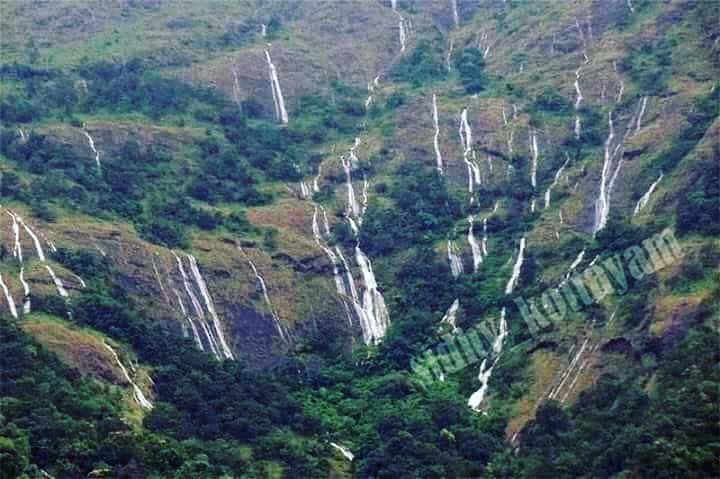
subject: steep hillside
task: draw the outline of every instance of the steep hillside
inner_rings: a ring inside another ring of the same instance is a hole
[[[718,331],[719,97],[720,10],[715,2],[630,0],[538,2],[508,0],[202,1],[151,0],[35,2],[1,0],[0,5],[0,323],[7,354],[0,355],[0,469],[7,477],[706,477],[718,475]]]

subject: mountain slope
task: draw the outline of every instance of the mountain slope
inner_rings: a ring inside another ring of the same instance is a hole
[[[717,300],[718,8],[711,2],[596,1],[537,3],[508,1],[188,2],[2,2],[2,35],[0,273],[5,283],[3,326],[17,348],[48,348],[41,361],[72,376],[70,389],[92,388],[127,425],[105,425],[125,442],[81,447],[83,455],[43,453],[28,409],[3,411],[0,433],[16,471],[65,477],[87,473],[172,477],[319,477],[504,477],[646,475],[711,475],[718,472],[712,461],[717,377],[702,381],[688,370],[712,371]],[[519,306],[595,273],[596,264],[612,289],[536,331]],[[671,231],[681,253],[649,274],[618,283],[607,262],[662,231]],[[447,344],[482,328],[488,356],[449,368]],[[688,389],[700,392],[702,406],[689,412],[682,439],[668,438],[662,421],[677,425]],[[426,384],[415,366],[428,350],[437,351],[445,372]],[[599,433],[605,420],[625,424],[633,415],[648,419],[612,432],[628,444],[612,449]],[[24,403],[21,387],[1,394]],[[140,451],[148,446],[164,453],[162,460]],[[119,385],[125,401],[110,398]]]

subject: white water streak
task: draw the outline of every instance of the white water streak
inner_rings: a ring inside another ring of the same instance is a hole
[[[474,216],[470,215],[468,218],[469,225],[467,238],[471,248],[473,263],[473,269],[476,273],[479,267],[483,260],[483,254],[481,246],[476,239],[474,233]]]
[[[138,405],[144,409],[151,410],[155,406],[147,399],[142,391],[132,379],[124,365],[122,363],[119,357],[113,348],[106,343],[103,343],[106,348],[110,351],[122,372],[125,379],[131,385],[133,389],[134,398]]]
[[[544,195],[544,208],[548,208],[550,206],[551,198],[551,193],[552,189],[556,186],[563,171],[567,165],[569,161],[569,156],[561,167],[557,171],[554,177],[553,181],[546,191]]]
[[[447,239],[447,254],[451,270],[452,275],[456,278],[460,276],[463,272],[463,265],[461,259],[457,253],[456,247],[454,241]]]
[[[441,320],[441,324],[447,324],[451,326],[453,332],[457,331],[456,321],[457,317],[457,313],[460,305],[459,299],[456,298],[446,312]]]
[[[206,307],[212,319],[214,328],[224,356],[228,359],[234,359],[232,352],[226,343],[221,323],[217,314],[211,297],[206,284],[199,270],[196,259],[191,255],[188,254],[187,257],[189,261],[192,273],[195,279],[197,285],[205,302]]]
[[[269,51],[266,48],[265,53],[269,69],[269,72],[274,103],[275,108],[276,118],[284,124],[288,124],[288,114],[286,108],[276,68],[271,59]]]
[[[25,314],[30,313],[31,309],[30,290],[29,284],[27,282],[24,277],[24,268],[21,267],[20,272],[19,278],[21,283],[23,287],[24,294],[24,298],[23,311]]]
[[[505,294],[508,295],[512,293],[517,284],[520,274],[522,265],[524,261],[524,253],[526,242],[525,237],[522,237],[520,243],[519,252],[516,261],[514,265],[511,277],[506,285]]]
[[[45,265],[46,268],[50,275],[52,280],[55,285],[59,295],[64,298],[68,298],[68,293],[63,284],[61,278],[57,277],[55,273],[49,265]]]
[[[341,453],[347,460],[352,462],[355,456],[354,455],[349,449],[345,447],[334,442],[330,442],[330,445]]]
[[[537,185],[537,178],[538,160],[539,154],[537,142],[537,136],[535,131],[531,130],[531,136],[530,140],[532,156],[531,175],[531,184],[534,190]]]
[[[650,199],[650,197],[656,188],[663,177],[662,171],[656,181],[651,184],[649,188],[642,196],[638,201],[633,212],[633,216],[637,215],[642,209],[646,206]]]
[[[82,132],[86,137],[88,141],[90,148],[94,154],[95,156],[95,160],[97,168],[100,169],[101,165],[100,158],[100,154],[98,150],[96,149],[94,141],[90,134],[86,130],[82,130]]]
[[[18,315],[14,300],[13,299],[7,286],[4,282],[0,274],[0,288],[2,288],[6,300],[8,304],[9,311],[13,318],[17,319]]]
[[[440,174],[443,174],[443,160],[440,149],[439,144],[439,137],[440,133],[437,103],[437,97],[434,92],[432,97],[433,117],[435,131],[434,136],[434,148],[436,155],[437,168]]]

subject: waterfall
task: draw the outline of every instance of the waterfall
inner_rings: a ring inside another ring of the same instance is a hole
[[[348,294],[337,264],[337,257],[333,251],[323,242],[317,218],[318,216],[318,207],[316,204],[314,211],[312,222],[312,230],[316,242],[329,258],[333,271],[333,276],[337,291],[345,310],[348,321],[352,326],[352,317],[346,301]],[[327,218],[323,207],[323,213],[325,217],[325,222],[327,234],[329,234],[329,228],[327,225]]]
[[[14,239],[13,256],[18,259],[21,264],[23,260],[22,253],[22,248],[19,237],[20,232],[17,217],[14,213],[7,211],[8,215],[13,219],[12,228]]]
[[[26,142],[27,138],[24,132],[21,128],[18,128],[17,130],[20,136],[21,141],[22,143]]]
[[[13,299],[7,286],[4,282],[0,274],[0,287],[4,291],[5,298],[8,304],[9,311],[13,318],[18,319],[18,315],[14,300]]]
[[[114,358],[116,363],[121,370],[126,381],[132,386],[133,390],[134,398],[138,405],[144,409],[151,410],[155,406],[147,399],[142,391],[132,379],[127,370],[120,360],[119,356],[113,348],[106,343],[102,344],[110,351]]]
[[[451,61],[454,45],[454,39],[451,38],[449,44],[448,53],[447,51],[446,58],[446,67],[448,72],[452,71]]]
[[[301,181],[300,183],[301,195],[302,198],[306,198],[310,196],[310,189],[305,181]]]
[[[448,238],[447,243],[447,254],[450,265],[452,275],[456,278],[460,276],[463,272],[463,265],[460,257],[458,256],[454,242]]]
[[[627,5],[631,12],[632,13],[634,13],[635,12],[634,7],[632,3],[632,0],[627,0]]]
[[[567,156],[566,160],[557,171],[554,177],[553,181],[546,191],[544,195],[544,208],[548,208],[550,206],[551,196],[551,190],[556,186],[563,171],[567,165],[569,161],[569,156]]]
[[[456,320],[457,314],[460,304],[459,300],[460,299],[456,298],[446,312],[441,320],[441,324],[447,324],[451,326],[453,332],[457,332]]]
[[[334,448],[338,450],[347,460],[352,462],[355,456],[354,455],[349,449],[345,447],[334,442],[330,442],[330,445]]]
[[[501,317],[499,323],[498,333],[495,338],[492,346],[494,359],[488,367],[488,358],[484,359],[481,364],[478,379],[481,385],[479,389],[474,392],[470,397],[467,405],[476,411],[481,411],[481,405],[487,392],[489,385],[489,381],[491,377],[493,370],[499,359],[503,349],[504,342],[508,334],[507,323],[505,318],[506,314],[506,308],[501,309]]]
[[[472,152],[472,131],[467,118],[467,108],[465,108],[461,111],[460,120],[459,133],[461,144],[463,148],[463,160],[466,164],[468,175],[468,191],[470,195],[470,202],[473,203],[474,201],[473,193],[475,184],[481,185],[481,177],[479,168],[474,162],[469,159]]]
[[[210,314],[217,339],[220,343],[223,355],[228,359],[234,359],[232,352],[228,346],[222,328],[222,324],[215,310],[215,306],[211,297],[204,279],[200,273],[200,269],[198,268],[197,261],[194,256],[187,254],[187,258],[190,265],[190,269],[195,279],[195,283],[198,287],[205,303],[205,306]]]
[[[201,351],[205,351],[205,349],[196,326],[193,320],[189,315],[179,292],[174,286],[172,289],[176,297],[182,313],[183,315],[190,325],[193,334],[193,338],[196,344]]]
[[[522,237],[520,243],[518,256],[514,265],[511,277],[508,282],[505,289],[505,294],[508,295],[512,293],[517,284],[521,270],[522,265],[524,260],[524,253],[526,242],[525,237]]]
[[[574,379],[573,379],[561,400],[561,403],[565,403],[581,375],[583,371],[586,367],[589,362],[589,359],[585,359],[580,365],[576,372]]]
[[[568,270],[560,284],[560,286],[564,285],[569,279],[571,275],[584,258],[585,253],[585,249],[583,249],[571,264]]]
[[[204,300],[207,309],[212,319],[214,328],[225,358],[230,359],[234,359],[233,355],[225,340],[224,334],[222,329],[222,325],[215,310],[214,305],[206,284],[199,270],[196,259],[191,255],[187,255],[189,261],[192,274]]]
[[[457,0],[451,0],[451,4],[453,17],[454,24],[456,28],[459,27],[460,21],[459,12],[458,14]]]
[[[322,173],[322,164],[318,165],[318,171],[313,181],[313,192],[317,193],[320,192],[319,183]]]
[[[360,207],[355,196],[355,194],[352,182],[352,175],[351,162],[341,155],[340,159],[346,176],[347,194],[347,206],[346,215],[349,217],[353,216],[358,217],[360,213]]]
[[[184,268],[181,258],[173,251],[173,254],[176,260],[186,293],[190,299],[198,321],[205,335],[208,344],[213,355],[219,360],[221,359],[217,344],[214,337],[210,333],[205,321],[205,314],[197,298],[192,289],[187,275]]]
[[[72,273],[71,273],[74,278],[77,279],[80,284],[82,288],[86,288],[87,286],[85,282],[79,275]]]
[[[151,254],[150,256],[153,269],[156,280],[165,299],[168,304],[170,304],[170,300],[161,279],[155,260],[153,255]]]
[[[579,140],[581,132],[581,124],[580,117],[578,113],[579,108],[581,103],[584,98],[580,89],[580,85],[579,84],[581,68],[577,68],[575,72],[576,79],[574,85],[576,92],[576,98],[574,107],[576,111],[575,120],[575,126],[574,131],[576,139]]]
[[[536,175],[537,177],[538,160],[539,152],[538,154],[537,138],[535,130],[531,130],[531,139],[530,139],[532,155],[531,176],[531,184],[534,190],[536,187],[537,182]]]
[[[274,103],[275,108],[276,118],[284,124],[288,124],[288,114],[285,107],[285,103],[280,85],[276,68],[272,62],[269,51],[266,48],[265,53],[269,69],[270,80]]]
[[[82,130],[82,132],[86,137],[88,141],[90,149],[91,149],[95,156],[95,160],[97,168],[100,169],[101,165],[100,160],[100,154],[96,148],[95,145],[94,141],[90,134],[86,130]]]
[[[473,232],[474,224],[474,216],[469,214],[468,220],[469,224],[468,233],[468,242],[471,247],[472,256],[473,260],[473,268],[476,273],[479,267],[482,262],[483,258],[483,253],[480,245],[476,239]]]
[[[267,34],[267,28],[266,24],[261,24],[261,37],[265,38]]]
[[[364,106],[366,110],[368,110],[370,105],[372,101],[372,95],[369,95],[365,101]]]
[[[46,262],[46,257],[42,247],[41,243],[36,235],[28,225],[24,223],[23,219],[19,216],[15,215],[17,220],[31,237],[37,254],[39,258],[42,262]]]
[[[463,108],[461,114],[460,135],[463,146],[465,151],[469,151],[472,147],[472,132],[467,116],[467,108]]]
[[[611,149],[615,134],[612,118],[612,111],[608,112],[609,133],[604,146],[604,161],[601,176],[601,181],[599,195],[596,201],[594,234],[603,229],[606,224],[609,211],[609,194],[607,186],[612,160],[612,156]]]
[[[408,33],[405,28],[405,20],[403,16],[397,11],[397,0],[391,0],[391,5],[393,13],[397,16],[398,20],[398,26],[399,40],[401,48],[400,53],[404,52],[406,48],[407,35]]]
[[[23,287],[24,294],[24,298],[23,311],[25,314],[30,313],[31,309],[30,290],[29,284],[27,282],[24,278],[24,268],[21,266],[19,278],[21,283]]]
[[[45,265],[46,268],[51,277],[52,280],[55,285],[59,295],[64,298],[68,298],[68,293],[63,284],[61,278],[57,277],[55,273],[49,265]]]
[[[575,366],[578,362],[583,353],[586,348],[590,338],[589,335],[582,344],[580,348],[570,363],[561,377],[560,383],[556,387],[552,389],[548,396],[548,399],[555,399],[560,392]]]
[[[385,334],[389,321],[389,315],[382,295],[377,289],[377,283],[373,272],[371,263],[359,246],[355,246],[355,250],[357,263],[361,270],[365,290],[362,297],[362,307],[368,320],[371,333],[371,340],[377,343]]]
[[[651,184],[649,188],[642,196],[638,201],[633,212],[633,216],[635,216],[646,206],[649,201],[650,197],[656,188],[663,177],[662,171],[656,181]]]
[[[435,131],[434,136],[434,148],[436,155],[437,168],[440,174],[443,174],[443,161],[441,153],[439,146],[439,137],[440,133],[439,124],[437,102],[437,98],[434,92],[432,98],[433,114],[433,118]]]
[[[635,134],[639,133],[639,132],[641,128],[641,123],[647,104],[648,98],[649,97],[645,96],[641,98],[641,108],[639,113],[637,117],[636,127],[635,130]]]
[[[286,342],[288,341],[287,335],[282,325],[282,322],[273,305],[270,299],[264,278],[262,277],[254,263],[249,257],[248,262],[260,286],[266,306],[267,306],[273,319],[281,339]],[[240,249],[239,245],[237,249]]]

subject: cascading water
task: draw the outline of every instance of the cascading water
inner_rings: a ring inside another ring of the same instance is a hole
[[[582,344],[580,348],[573,358],[561,377],[561,379],[559,383],[556,387],[552,389],[548,396],[548,399],[556,399],[562,388],[570,376],[572,372],[586,348],[590,339],[589,335]]]
[[[551,196],[551,191],[557,184],[561,176],[563,171],[569,162],[569,157],[567,157],[566,160],[557,171],[554,177],[553,181],[546,191],[544,195],[544,208],[548,208],[550,206]]]
[[[599,195],[596,201],[595,216],[595,225],[593,230],[595,234],[602,229],[606,224],[609,211],[609,194],[607,185],[613,158],[611,149],[615,134],[612,118],[612,111],[608,112],[609,133],[604,146],[604,161],[601,176],[601,181]]]
[[[213,325],[217,339],[222,350],[223,355],[228,359],[234,359],[232,352],[226,342],[222,328],[222,325],[217,314],[211,297],[206,284],[199,270],[196,259],[191,255],[188,254],[187,256],[194,279],[203,298],[207,309],[212,319]]]
[[[530,141],[532,155],[531,176],[531,184],[534,190],[537,185],[537,178],[538,160],[539,154],[537,142],[537,136],[535,131],[531,129],[530,136],[531,136]]]
[[[20,232],[19,227],[19,223],[17,217],[14,213],[7,211],[8,215],[13,219],[12,228],[14,239],[13,256],[21,263],[23,262],[22,249],[19,237]]]
[[[28,225],[24,223],[23,219],[19,216],[15,215],[19,223],[20,223],[31,238],[35,247],[36,252],[38,257],[39,257],[40,261],[45,262],[46,258],[42,245],[37,236],[33,231]]]
[[[457,313],[460,305],[459,299],[456,298],[446,312],[441,320],[441,324],[448,324],[452,329],[453,333],[457,331],[456,321],[457,317]]]
[[[474,232],[474,216],[469,214],[468,221],[469,225],[468,232],[468,243],[470,244],[473,262],[473,268],[476,273],[479,267],[483,260],[483,252],[481,246],[475,237]]]
[[[355,456],[354,455],[348,448],[338,444],[334,442],[330,442],[330,445],[341,453],[347,460],[352,462],[353,461]]]
[[[249,258],[247,258],[253,272],[261,288],[264,300],[269,310],[279,334],[282,340],[286,342],[288,341],[287,334],[283,327],[281,320],[274,307],[270,299],[265,281],[253,261]],[[238,249],[242,252],[242,251],[238,245]]]
[[[480,383],[480,388],[471,395],[468,401],[468,406],[478,412],[482,410],[481,406],[488,389],[490,380],[493,370],[499,359],[502,352],[505,340],[508,334],[506,315],[506,309],[502,308],[501,313],[498,330],[498,334],[496,335],[492,346],[494,358],[489,366],[487,357],[481,363],[478,379]]]
[[[211,335],[206,323],[204,312],[197,297],[193,291],[188,277],[183,265],[181,258],[174,252],[172,252],[176,260],[186,294],[190,299],[197,318],[197,320],[202,329],[209,347],[213,355],[219,360],[222,358],[215,338]]]
[[[454,24],[456,28],[460,26],[460,20],[457,3],[457,0],[451,0],[451,4],[453,17]]]
[[[95,156],[95,160],[97,168],[99,169],[101,168],[100,155],[100,154],[96,148],[95,145],[94,141],[90,134],[86,130],[82,130],[83,135],[84,134],[88,141],[90,149],[91,149]]]
[[[451,270],[451,274],[456,278],[460,276],[463,272],[463,266],[462,261],[457,252],[456,247],[454,241],[447,239],[447,254]]]
[[[18,315],[14,300],[13,299],[7,286],[3,280],[2,275],[0,275],[0,287],[3,291],[10,313],[13,318],[18,319]]]
[[[633,216],[635,216],[646,206],[650,199],[650,197],[656,188],[663,177],[662,171],[656,181],[651,184],[649,188],[642,196],[638,201],[633,212]]]
[[[63,284],[61,278],[57,277],[53,269],[49,265],[45,265],[46,268],[51,277],[52,280],[55,285],[59,295],[64,298],[68,298],[68,293]]]
[[[31,309],[30,290],[29,284],[27,282],[24,278],[24,268],[21,267],[20,272],[19,278],[21,283],[23,287],[24,296],[23,301],[23,311],[25,314],[30,313]]]
[[[276,118],[284,124],[288,124],[288,115],[278,77],[277,71],[275,66],[272,62],[269,51],[266,48],[265,53],[268,65],[275,110]]]
[[[648,98],[647,96],[643,96],[641,100],[641,105],[639,113],[637,116],[637,118],[635,130],[635,134],[639,133],[639,132],[641,128],[641,124],[643,115],[644,115],[647,104]]]
[[[580,79],[581,68],[577,68],[575,72],[576,79],[574,85],[576,92],[576,98],[574,108],[576,112],[575,119],[575,124],[574,131],[576,139],[580,140],[581,130],[581,122],[580,117],[578,112],[582,101],[584,98],[581,91],[579,83]]]
[[[134,399],[142,409],[152,410],[154,406],[146,397],[137,384],[133,381],[124,365],[122,363],[118,355],[114,349],[106,343],[102,344],[110,351],[114,358],[116,363],[121,370],[126,381],[130,384],[133,390]]]
[[[518,256],[514,265],[511,277],[506,285],[505,294],[508,295],[512,293],[514,289],[517,284],[520,274],[522,265],[524,261],[524,253],[526,242],[525,237],[522,237],[520,243]]]
[[[434,92],[432,98],[433,114],[433,118],[435,131],[433,140],[435,153],[436,153],[437,170],[438,170],[440,174],[443,174],[443,161],[439,145],[439,137],[440,133],[437,103],[437,97]]]
[[[364,286],[364,290],[362,298],[362,306],[368,321],[373,341],[378,342],[384,336],[389,323],[389,315],[382,294],[378,291],[376,279],[372,269],[371,263],[359,246],[355,246],[356,261],[361,270]]]
[[[568,270],[560,284],[561,287],[567,282],[572,274],[579,265],[583,261],[586,250],[582,249],[575,259],[571,264]]]

